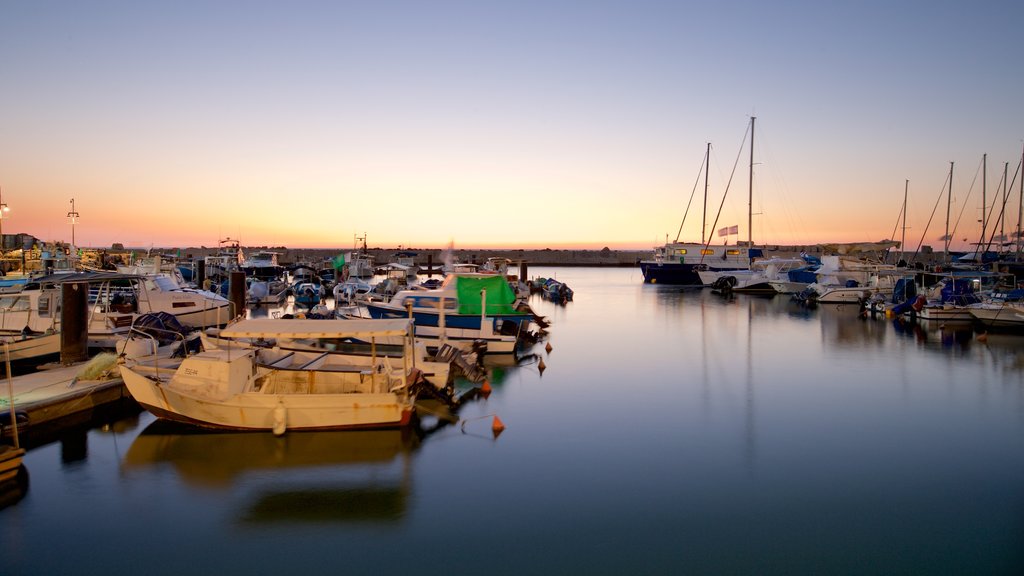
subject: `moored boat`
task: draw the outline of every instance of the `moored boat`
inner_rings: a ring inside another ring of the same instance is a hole
[[[378,355],[374,352],[366,365],[340,361],[326,352],[284,350],[276,348],[228,347],[203,351],[185,358],[175,370],[164,370],[127,359],[120,367],[125,384],[137,402],[158,417],[205,427],[246,430],[272,430],[279,434],[287,430],[300,430],[401,427],[409,424],[413,413],[414,387],[421,374],[415,362],[412,340],[412,322],[408,320],[385,321],[261,319],[239,321],[220,332],[223,337],[258,339],[360,338],[374,343],[379,338],[403,337],[405,342],[397,356]]]

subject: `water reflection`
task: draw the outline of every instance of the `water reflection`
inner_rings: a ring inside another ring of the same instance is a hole
[[[127,472],[171,470],[183,483],[204,490],[236,492],[240,489],[247,494],[236,517],[242,523],[287,522],[329,522],[396,521],[405,515],[411,484],[410,457],[420,444],[420,438],[413,430],[387,430],[295,433],[280,437],[258,432],[209,432],[157,420],[136,437],[124,458],[122,468]]]

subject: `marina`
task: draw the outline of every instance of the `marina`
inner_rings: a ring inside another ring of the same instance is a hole
[[[869,573],[873,572],[1012,573],[1022,566],[1020,520],[1024,515],[1024,434],[1024,336],[946,328],[882,314],[862,318],[856,305],[805,307],[783,295],[768,297],[644,284],[638,268],[530,268],[538,277],[555,278],[575,289],[572,302],[558,303],[534,294],[528,303],[550,321],[549,336],[521,358],[484,357],[490,394],[465,402],[452,423],[423,412],[421,427],[361,432],[213,433],[172,426],[139,409],[81,428],[67,428],[61,438],[30,449],[23,460],[32,482],[0,514],[3,537],[0,549],[11,574],[33,571],[91,573],[147,565],[156,574],[187,571],[200,556],[205,570],[284,570],[317,572],[338,553],[348,556],[348,570],[396,573],[413,564],[426,574],[477,571],[516,575],[543,566],[546,573],[648,573],[661,571]],[[467,531],[485,531],[486,538],[431,566],[421,564],[423,549],[442,549]],[[65,518],[103,518],[103,529],[84,532],[61,521]],[[147,545],[155,540],[180,551],[169,558]],[[65,541],[65,554],[44,552],[53,537]],[[480,385],[456,378],[456,392],[464,394]],[[392,545],[407,537],[419,543],[409,548]],[[491,428],[497,416],[506,428],[497,436]]]
[[[0,576],[79,574],[663,575],[668,574],[1024,574],[1024,164],[1018,3],[866,6],[831,3],[528,2],[85,3],[59,1],[9,5],[0,21],[5,56],[0,168]]]

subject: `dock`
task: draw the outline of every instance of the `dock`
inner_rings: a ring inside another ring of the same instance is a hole
[[[39,445],[61,431],[74,426],[88,424],[95,416],[124,408],[134,403],[115,365],[96,379],[88,379],[82,374],[89,374],[89,362],[66,365],[12,377],[9,382],[5,376],[2,383],[4,392],[0,397],[0,421],[4,422],[3,435],[5,442],[10,440],[12,429],[8,424],[10,420],[10,405],[8,392],[13,384],[13,397],[14,409],[17,415],[19,440],[22,445]]]

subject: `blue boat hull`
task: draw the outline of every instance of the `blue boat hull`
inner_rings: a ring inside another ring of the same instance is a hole
[[[696,264],[666,262],[668,263],[642,262],[640,264],[645,283],[652,284],[685,285],[699,286],[703,285],[697,271]]]

